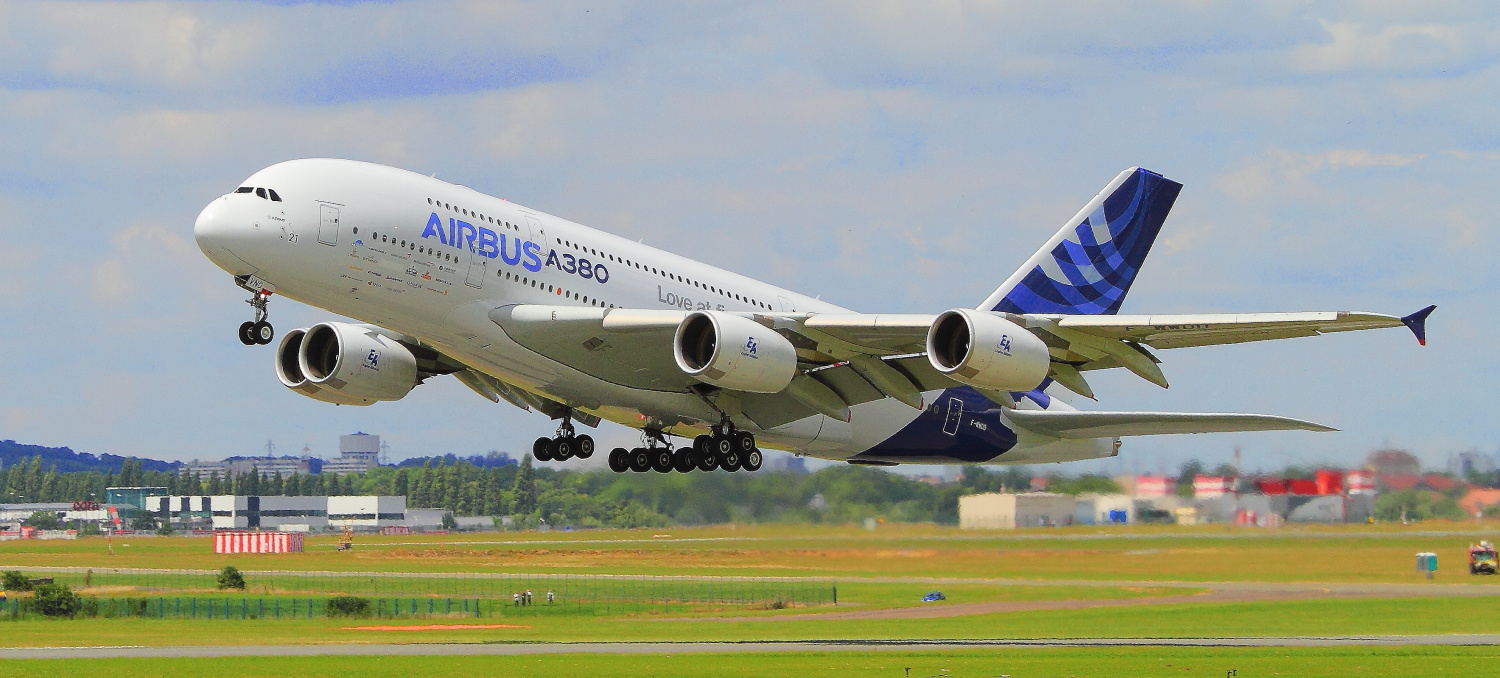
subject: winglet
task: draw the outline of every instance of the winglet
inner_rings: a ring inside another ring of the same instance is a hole
[[[1411,314],[1401,318],[1401,322],[1411,330],[1421,345],[1426,346],[1426,321],[1428,317],[1435,309],[1437,305],[1431,305]]]

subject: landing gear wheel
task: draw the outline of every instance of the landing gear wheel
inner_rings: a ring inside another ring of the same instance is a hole
[[[254,345],[256,341],[252,333],[252,330],[256,323],[251,320],[241,324],[238,333],[239,339],[243,345]]]
[[[587,435],[583,435],[576,438],[576,443],[574,447],[574,455],[580,459],[587,459],[591,457],[594,452],[595,448],[593,439]]]
[[[650,451],[652,470],[661,473],[670,473],[674,467],[674,452],[669,448],[655,448]]]
[[[576,448],[575,439],[569,435],[551,440],[549,451],[554,461],[564,461],[572,457]]]
[[[743,469],[752,472],[757,471],[761,468],[763,461],[763,456],[760,450],[756,448],[752,448],[749,452],[744,455]]]
[[[738,451],[732,451],[726,454],[718,455],[719,466],[723,469],[731,472],[738,471],[741,467],[742,459]]]
[[[649,452],[646,448],[636,448],[631,452],[630,461],[630,467],[632,471],[639,473],[643,473],[651,470],[651,459]]]
[[[714,452],[714,448],[713,443],[714,437],[710,435],[705,434],[694,437],[692,448],[697,454],[702,455],[710,454]]]
[[[677,450],[673,455],[673,468],[680,473],[688,473],[692,471],[696,468],[694,461],[692,449],[684,447]]]
[[[726,455],[733,453],[738,455],[738,450],[732,439],[728,436],[712,436],[711,443],[713,452],[720,458],[721,466]]]
[[[705,454],[695,452],[695,459],[697,467],[700,471],[709,472],[716,470],[719,466],[719,461],[717,456],[711,453]]]
[[[255,344],[266,345],[270,343],[274,338],[275,334],[274,329],[270,323],[265,321],[260,321],[251,324],[251,328],[249,334]]]
[[[610,469],[617,473],[622,473],[630,469],[629,453],[623,448],[615,448],[610,451],[608,458],[608,464]]]
[[[755,439],[753,434],[746,432],[739,432],[732,435],[732,439],[734,447],[742,456],[747,454],[756,448]]]
[[[550,461],[552,457],[550,449],[551,439],[543,437],[538,438],[534,441],[532,453],[534,458],[538,461]]]

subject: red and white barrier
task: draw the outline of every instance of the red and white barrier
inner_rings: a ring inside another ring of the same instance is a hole
[[[214,545],[215,553],[223,554],[246,553],[298,553],[303,551],[304,534],[298,533],[242,531],[222,531],[214,533]]]

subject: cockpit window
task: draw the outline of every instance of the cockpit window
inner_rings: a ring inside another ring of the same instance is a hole
[[[254,187],[243,186],[238,188],[233,192],[242,194],[243,193],[250,193],[254,191]]]
[[[277,193],[272,189],[267,189],[269,196],[270,200],[275,201],[281,201],[281,199]]]
[[[255,191],[258,196],[264,199],[268,197],[264,188],[256,188]]]

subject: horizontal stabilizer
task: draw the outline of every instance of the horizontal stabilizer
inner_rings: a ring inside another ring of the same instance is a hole
[[[1014,424],[1034,433],[1058,438],[1077,439],[1151,435],[1291,430],[1329,432],[1337,429],[1306,421],[1270,415],[1229,413],[1114,412],[1010,410],[1005,414]]]

